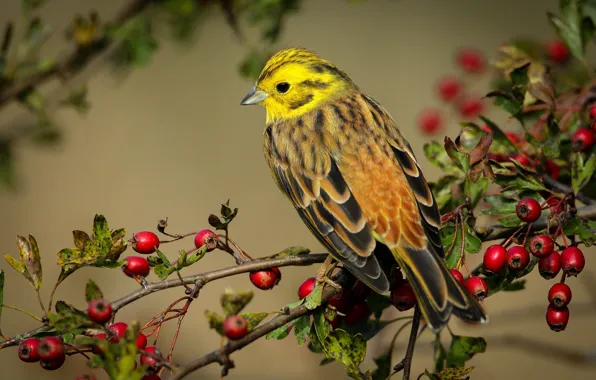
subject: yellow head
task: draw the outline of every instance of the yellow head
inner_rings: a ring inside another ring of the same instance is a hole
[[[255,85],[242,101],[242,105],[262,104],[265,108],[267,113],[267,123],[280,119],[288,119],[296,117],[317,108],[356,87],[345,73],[328,61],[321,58],[314,53],[301,48],[289,48],[280,51],[270,58],[263,69]]]

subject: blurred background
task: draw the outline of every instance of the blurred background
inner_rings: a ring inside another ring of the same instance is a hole
[[[53,108],[49,117],[63,136],[54,144],[40,145],[25,139],[12,147],[15,174],[13,187],[3,187],[0,193],[0,252],[18,255],[14,236],[33,234],[40,245],[45,282],[41,292],[46,301],[57,274],[56,252],[72,245],[72,229],[90,231],[95,213],[105,214],[111,228],[127,228],[127,237],[141,230],[154,230],[158,220],[167,216],[171,232],[183,233],[208,228],[207,215],[219,212],[220,203],[229,199],[240,213],[231,226],[231,236],[252,256],[270,255],[292,245],[303,245],[318,253],[322,249],[274,185],[262,156],[263,108],[240,106],[239,102],[253,84],[251,78],[240,74],[238,67],[247,57],[249,41],[258,41],[263,30],[243,24],[245,40],[240,43],[217,5],[202,17],[190,40],[180,43],[171,38],[171,32],[165,25],[153,28],[157,50],[145,66],[123,75],[100,60],[87,72],[90,108],[84,116],[67,107]],[[439,107],[435,85],[442,75],[457,73],[453,55],[459,48],[474,47],[487,53],[489,60],[500,44],[515,36],[527,36],[547,41],[555,37],[545,15],[548,10],[557,11],[556,0],[511,0],[489,1],[465,0],[372,0],[366,1],[304,0],[298,10],[286,16],[278,42],[270,48],[301,46],[314,50],[346,71],[363,90],[383,104],[392,114],[411,143],[430,181],[441,173],[424,159],[422,143],[458,133],[458,124],[450,121],[439,135],[427,136],[420,129],[418,116],[424,107]],[[471,327],[454,320],[450,323],[455,334],[485,336],[489,349],[472,360],[472,379],[587,379],[596,377],[596,370],[578,361],[584,355],[596,355],[596,333],[594,329],[594,285],[589,293],[580,278],[572,280],[574,291],[570,324],[563,333],[552,333],[544,321],[548,284],[533,272],[524,292],[498,294],[485,302],[492,319],[488,326]],[[205,309],[220,311],[219,296],[226,287],[255,291],[255,298],[246,311],[274,311],[296,299],[296,289],[304,278],[314,275],[317,267],[282,268],[283,279],[272,291],[257,291],[246,274],[211,283],[202,292],[185,319],[174,355],[180,364],[220,346],[220,340],[203,315]],[[319,367],[320,355],[314,355],[291,338],[279,342],[262,339],[232,356],[237,367],[230,372],[230,379],[338,379],[347,377],[338,362]],[[113,20],[131,0],[51,0],[36,11],[55,31],[42,48],[42,54],[61,57],[72,53],[74,42],[65,39],[63,33],[76,15],[96,10],[102,20]],[[54,297],[84,307],[84,284],[90,277],[97,282],[108,299],[115,299],[139,287],[119,270],[84,268],[67,279]],[[54,373],[18,361],[15,347],[0,351],[2,379],[70,379],[87,370],[84,357],[73,357]],[[183,294],[180,288],[153,294],[119,311],[117,321],[147,320]],[[34,290],[1,259],[0,267],[6,271],[5,302],[40,314]],[[39,116],[14,101],[0,111],[0,133],[39,124]],[[37,326],[37,321],[7,308],[2,314],[2,331],[9,337]],[[431,333],[424,334],[417,346],[412,373],[417,374],[432,368]],[[369,343],[364,369],[375,367],[372,359],[384,351],[398,326],[390,326]],[[234,264],[228,255],[216,250],[183,274],[215,269]],[[0,25],[22,18],[20,0],[3,0],[0,5]],[[65,93],[58,80],[50,80],[40,89],[49,103]],[[193,248],[191,238],[161,247],[170,258],[177,258],[177,250]],[[220,367],[214,364],[190,375],[189,380],[218,378]],[[471,92],[482,96],[489,88],[482,76],[471,83]],[[393,364],[403,356],[406,333],[395,346]],[[529,348],[509,342],[509,336],[532,340]],[[588,259],[585,280],[596,270],[596,261]],[[497,110],[489,110],[485,113],[499,122],[505,119]],[[163,326],[163,337],[173,332],[174,323]],[[76,81],[68,84],[70,90],[78,89]],[[250,75],[250,61],[243,68]],[[385,318],[398,315],[392,309]],[[579,356],[569,356],[568,349]]]

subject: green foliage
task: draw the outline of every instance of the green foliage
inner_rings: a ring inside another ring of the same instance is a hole
[[[447,368],[457,368],[464,367],[466,361],[470,360],[475,354],[485,352],[487,344],[483,337],[469,337],[454,335],[453,334],[450,348],[446,356],[446,364]]]
[[[590,246],[596,244],[596,221],[584,219],[576,216],[567,221],[563,226],[563,230],[566,236],[577,236],[586,246]]]
[[[321,305],[322,301],[322,292],[324,284],[319,284],[317,283],[315,287],[311,293],[307,295],[305,299],[305,303],[306,307],[310,310],[314,309]]]
[[[427,371],[423,374],[431,380],[466,380],[470,378],[467,375],[475,368],[473,367],[464,368],[460,367],[458,368],[445,368],[438,372],[434,373],[430,373]]]
[[[25,277],[26,280],[33,286],[36,291],[38,291],[42,283],[42,273],[41,260],[38,246],[34,237],[29,234],[29,241],[24,237],[17,235],[17,245],[19,249],[20,261],[18,261],[8,254],[5,254],[4,257],[10,266],[16,271]]]
[[[584,162],[584,157],[580,154],[576,154],[572,166],[571,178],[572,180],[572,187],[575,193],[579,193],[582,188],[586,186],[593,176],[596,169],[596,154],[592,153],[588,159],[588,160]]]
[[[103,294],[99,287],[93,280],[89,279],[86,285],[85,294],[85,298],[87,302],[89,302],[93,300],[101,299],[103,298]]]

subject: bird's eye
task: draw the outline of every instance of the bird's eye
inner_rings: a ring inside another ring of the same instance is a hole
[[[286,93],[289,89],[290,88],[290,84],[286,82],[281,82],[277,84],[276,87],[277,92],[281,93],[282,94]]]

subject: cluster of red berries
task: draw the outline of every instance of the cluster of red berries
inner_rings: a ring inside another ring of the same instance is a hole
[[[555,249],[555,242],[549,234],[541,234],[532,237],[528,243],[527,248],[522,245],[511,247],[507,250],[503,245],[495,244],[488,247],[483,256],[483,266],[485,274],[492,275],[499,273],[507,267],[510,271],[517,272],[525,270],[530,262],[530,254],[538,258],[538,270],[541,276],[546,279],[553,279],[562,269],[565,275],[560,282],[553,285],[548,293],[549,305],[546,312],[546,320],[551,329],[555,331],[561,331],[565,329],[569,318],[569,312],[567,305],[571,299],[571,289],[564,283],[565,277],[576,276],[584,269],[585,259],[581,250],[574,246],[567,246],[560,254]],[[519,201],[516,207],[516,213],[519,219],[527,223],[535,222],[540,217],[542,208],[537,200],[529,198],[524,198]],[[545,207],[557,207],[547,203]]]
[[[57,336],[49,336],[41,339],[35,338],[29,338],[22,341],[18,348],[18,355],[21,360],[28,363],[39,362],[42,368],[49,370],[55,370],[59,368],[65,363],[66,353],[65,345],[61,337]]]
[[[440,79],[436,85],[436,92],[439,99],[443,102],[456,108],[457,113],[462,120],[472,120],[479,116],[485,109],[485,105],[480,96],[476,96],[466,93],[464,80],[458,76],[452,75],[445,75]],[[480,75],[487,72],[487,61],[483,53],[476,49],[472,48],[465,48],[458,51],[455,57],[455,61],[458,67],[466,74]],[[444,124],[442,112],[437,108],[431,108],[429,107],[422,110],[418,118],[419,127],[424,133],[431,134],[439,132],[442,128]],[[566,44],[560,40],[555,40],[547,43],[546,48],[547,56],[552,62],[561,64],[567,62],[570,57],[570,53]]]

